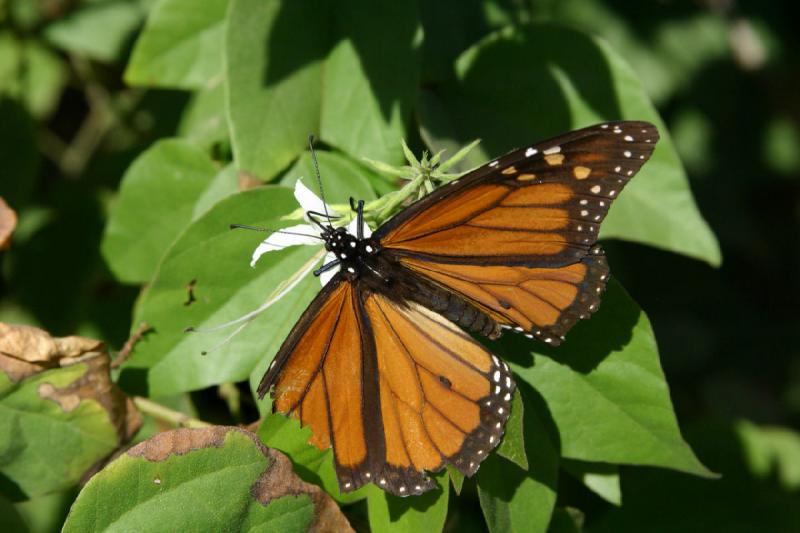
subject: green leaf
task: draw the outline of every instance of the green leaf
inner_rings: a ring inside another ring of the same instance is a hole
[[[0,479],[0,491],[13,498],[28,497],[68,488],[76,484],[90,467],[118,447],[118,435],[107,411],[98,399],[80,395],[79,388],[90,376],[90,364],[81,363],[45,371],[17,381],[12,380],[6,373],[0,373]]]
[[[322,97],[321,138],[356,157],[367,157],[389,163],[400,163],[404,161],[399,141],[406,136],[406,127],[419,83],[419,51],[421,36],[416,3],[380,2],[365,0],[353,0],[337,4],[334,23],[340,39],[331,52],[325,66],[324,89]]]
[[[619,470],[616,465],[597,463],[589,463],[581,461],[570,460],[566,460],[562,462],[563,469],[577,479],[589,489],[605,500],[617,506],[622,505],[622,497],[620,487]]]
[[[463,487],[465,476],[456,469],[450,465],[448,465],[447,470],[454,490],[457,495],[460,495]]]
[[[320,0],[309,2],[286,2],[254,0],[231,0],[226,38],[225,59],[228,84],[227,106],[235,161],[240,171],[261,179],[270,179],[287,166],[306,148],[308,135],[319,130],[322,83],[322,64],[328,48],[327,13],[330,6]]]
[[[551,522],[547,530],[550,533],[581,533],[583,530],[583,514],[576,509],[559,507],[554,510]]]
[[[333,454],[331,449],[321,450],[308,442],[311,436],[311,428],[301,428],[298,421],[279,414],[270,414],[264,418],[257,432],[262,441],[269,447],[280,451],[288,456],[294,464],[297,475],[307,482],[320,486],[338,502],[349,503],[365,498],[367,489],[363,488],[353,492],[347,493],[340,492],[333,460]]]
[[[603,225],[601,236],[608,238],[622,238],[651,245],[707,261],[713,265],[720,264],[720,254],[717,242],[695,205],[687,179],[669,135],[637,78],[620,57],[604,42],[572,30],[539,24],[527,30],[508,29],[492,35],[465,52],[456,63],[457,79],[434,94],[428,91],[420,102],[420,120],[423,136],[434,151],[463,144],[479,136],[483,143],[466,159],[474,166],[511,149],[577,128],[607,120],[625,118],[651,121],[659,127],[662,137],[651,159],[615,203]]]
[[[194,92],[182,115],[178,129],[178,135],[187,138],[202,148],[209,149],[218,143],[222,143],[228,141],[229,133],[225,109],[225,85],[221,82],[211,88]]]
[[[341,204],[348,205],[349,198],[368,200],[375,199],[375,194],[370,181],[371,173],[363,167],[345,155],[336,152],[316,151],[326,199],[329,204]],[[281,184],[293,187],[298,178],[303,178],[303,183],[313,191],[317,192],[316,176],[311,157],[309,152],[304,152],[295,163],[280,180]]]
[[[787,428],[763,426],[758,426],[747,421],[740,421],[735,428],[741,437],[750,471],[756,476],[764,478],[775,476],[781,485],[787,490],[797,491],[800,487],[800,433]]]
[[[513,395],[510,415],[505,427],[505,434],[497,452],[501,456],[516,464],[524,470],[528,470],[528,462],[525,450],[525,442],[523,425],[524,411],[524,406],[519,392],[517,389]]]
[[[66,533],[115,530],[128,531],[307,531],[315,527],[348,528],[347,522],[332,502],[315,487],[304,484],[294,477],[288,459],[263,446],[253,434],[237,428],[216,426],[202,429],[184,429],[163,433],[129,450],[91,479],[81,492],[71,510],[63,529]]]
[[[122,0],[105,1],[85,3],[62,18],[56,20],[45,28],[44,35],[52,44],[66,51],[99,61],[112,62],[121,56],[127,41],[140,24],[145,13],[138,3]]]
[[[374,485],[370,485],[367,491],[368,512],[370,529],[374,533],[393,532],[404,532],[413,533],[422,531],[429,532],[442,531],[447,515],[449,488],[448,475],[445,471],[435,476],[437,483],[437,487],[419,496],[404,498],[394,496],[385,492]]]
[[[196,205],[201,202],[204,206],[234,191],[236,183],[230,173],[224,175],[222,184],[214,182],[219,170],[203,151],[185,141],[172,139],[158,142],[140,156],[129,168],[122,180],[118,199],[111,212],[102,244],[102,252],[107,262],[118,279],[131,283],[144,282],[151,278],[163,254],[173,241],[198,214]]]
[[[490,532],[521,531],[541,532],[546,531],[555,503],[559,460],[555,429],[548,417],[547,411],[540,396],[523,382],[518,385],[525,407],[523,416],[526,436],[525,449],[528,467],[523,469],[496,454],[491,454],[481,466],[477,474],[480,505]]]
[[[21,502],[17,502],[14,507],[26,524],[28,528],[5,528],[0,526],[3,531],[15,531],[35,533],[42,533],[59,531],[63,524],[70,507],[76,496],[77,489],[72,489],[60,492],[51,493]]]
[[[786,484],[783,472],[797,469],[800,434],[788,428],[763,428],[748,422],[718,423],[705,418],[687,432],[687,438],[710,467],[722,474],[719,479],[705,479],[670,471],[644,468],[625,468],[621,477],[624,506],[610,510],[592,522],[592,532],[640,531],[645,523],[647,530],[668,532],[677,531],[698,532],[711,530],[720,531],[795,531],[800,520],[800,484],[796,477],[793,484]],[[771,449],[768,461],[762,461],[765,442],[783,441],[787,437],[795,443],[789,447],[766,445]]]
[[[512,364],[517,376],[532,386],[544,399],[558,429],[563,457],[587,461],[658,466],[674,469],[702,476],[714,476],[698,460],[681,435],[670,399],[668,387],[661,369],[655,339],[647,317],[616,282],[611,280],[599,311],[589,320],[580,323],[570,332],[566,342],[558,348],[541,348],[542,355],[519,357],[531,347],[518,336],[508,336],[496,346],[496,351]]]
[[[58,56],[34,40],[20,41],[7,32],[0,32],[0,95],[5,95],[23,102],[30,113],[38,117],[46,117],[52,112],[57,104],[68,76],[67,67]]]
[[[15,508],[14,504],[0,493],[0,528],[4,531],[28,532],[30,530],[27,526],[21,513]]]
[[[201,89],[217,85],[223,76],[223,51],[226,13],[229,0],[207,0],[199,8],[194,0],[160,0],[149,15],[144,29],[138,38],[124,76],[126,82],[132,85],[186,89]]]
[[[183,333],[188,326],[211,327],[230,321],[261,306],[285,280],[302,268],[310,271],[321,257],[322,247],[298,246],[266,254],[253,269],[249,265],[251,254],[266,235],[243,230],[229,231],[230,223],[276,228],[288,225],[279,218],[293,211],[297,205],[291,191],[282,187],[266,186],[224,198],[190,225],[167,252],[153,281],[139,303],[133,321],[134,326],[146,321],[154,330],[138,343],[123,368],[119,381],[123,386],[150,395],[166,395],[244,379],[261,374],[300,314],[320,288],[320,281],[309,274],[292,290],[221,348],[214,350],[236,327],[209,333]],[[196,300],[192,304],[188,294],[189,286],[193,280],[192,292]]]

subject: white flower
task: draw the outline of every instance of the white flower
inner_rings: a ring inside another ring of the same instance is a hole
[[[325,243],[322,239],[322,231],[319,226],[307,223],[288,227],[270,234],[265,240],[260,243],[253,253],[250,265],[254,267],[259,258],[267,252],[281,250],[289,246],[304,245],[318,246]],[[327,213],[332,217],[352,216],[348,213],[344,215],[335,211],[331,206],[327,205],[299,180],[295,184],[294,194],[304,213],[311,211],[325,214],[327,206]],[[339,271],[338,266],[320,274],[320,280],[323,286]],[[354,217],[347,226],[348,233],[357,234],[357,221]],[[323,261],[323,265],[335,260],[334,254],[328,251]],[[364,237],[368,237],[372,234],[370,228],[364,223]],[[309,222],[307,213],[303,217]],[[323,220],[323,224],[328,222]]]

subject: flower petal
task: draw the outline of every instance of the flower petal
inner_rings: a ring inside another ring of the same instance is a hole
[[[304,212],[313,211],[320,213],[325,213],[325,204],[317,195],[304,185],[301,179],[297,179],[295,186],[294,195]],[[333,214],[330,209],[328,210]]]
[[[289,246],[300,245],[316,245],[322,242],[319,237],[319,231],[311,225],[305,224],[288,227],[270,234],[265,240],[260,243],[253,253],[250,265],[254,267],[258,259],[265,253],[272,251],[281,250]]]
[[[340,266],[337,265],[329,270],[320,274],[319,278],[322,286],[325,286],[333,277],[340,270]],[[324,265],[336,259],[336,255],[329,251],[325,256],[322,264]]]

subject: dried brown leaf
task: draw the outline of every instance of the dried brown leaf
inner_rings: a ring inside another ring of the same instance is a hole
[[[30,326],[16,326],[0,323],[0,371],[6,374],[15,383],[46,370],[78,364],[84,364],[88,367],[82,376],[62,388],[48,383],[39,384],[38,392],[41,397],[54,401],[66,412],[73,411],[83,400],[95,400],[106,410],[119,438],[121,444],[128,441],[141,426],[141,417],[131,400],[111,381],[109,373],[109,357],[105,345],[100,341],[76,336],[64,337],[51,337],[46,331]]]

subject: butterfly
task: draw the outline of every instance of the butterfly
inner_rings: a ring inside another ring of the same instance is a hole
[[[596,243],[600,226],[615,198],[651,155],[660,135],[653,124],[622,120],[580,129],[507,154],[443,186],[399,212],[368,237],[364,233],[363,202],[358,202],[356,234],[316,220],[326,247],[336,258],[314,273],[340,268],[309,305],[278,351],[257,389],[260,398],[272,390],[273,410],[293,417],[312,429],[311,443],[322,449],[332,447],[340,490],[350,492],[370,482],[397,496],[418,495],[436,486],[429,474],[450,465],[469,477],[502,439],[516,386],[509,366],[472,337],[470,333],[496,339],[510,328],[551,346],[558,346],[575,323],[596,311],[610,274],[604,253]]]

